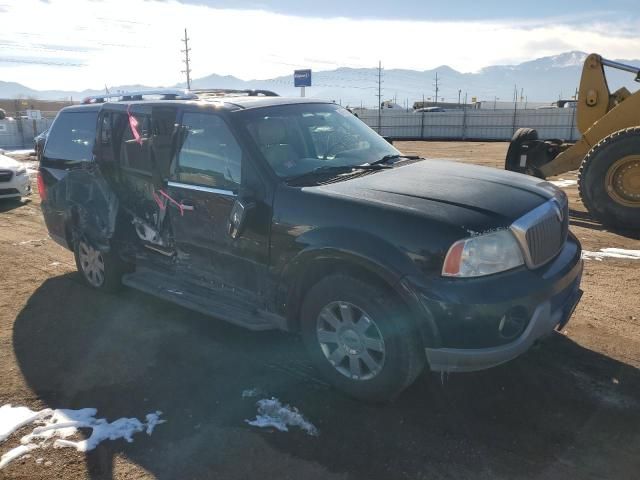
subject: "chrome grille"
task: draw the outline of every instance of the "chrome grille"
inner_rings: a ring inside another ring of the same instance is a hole
[[[568,203],[565,196],[557,196],[519,219],[512,225],[511,229],[521,245],[527,265],[531,268],[536,268],[542,266],[556,256],[562,248],[568,235]]]
[[[13,173],[11,170],[0,170],[0,182],[8,182],[12,179]]]

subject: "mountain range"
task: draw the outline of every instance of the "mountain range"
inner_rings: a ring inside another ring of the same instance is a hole
[[[381,77],[382,100],[393,99],[402,106],[406,102],[411,106],[415,100],[434,99],[437,74],[438,101],[455,102],[463,98],[490,101],[512,101],[515,94],[530,102],[551,102],[559,98],[570,99],[578,87],[586,52],[572,51],[553,56],[540,58],[515,65],[502,65],[490,66],[474,73],[462,73],[444,65],[430,70],[420,71],[405,69],[383,69]],[[372,107],[378,103],[378,68],[339,68],[334,70],[313,72],[313,86],[307,89],[307,96],[340,102],[344,105]],[[299,89],[293,87],[293,74],[264,80],[243,80],[235,77],[212,74],[192,81],[192,88],[268,89],[284,96],[300,96]],[[65,91],[55,90],[35,90],[18,83],[0,81],[0,98],[32,98],[52,100],[73,98],[78,100],[87,96],[102,94],[104,90]],[[610,87],[614,90],[624,85],[633,91],[638,88],[633,75],[615,70],[607,72]],[[142,90],[156,87],[141,85],[122,85],[110,87],[111,92]],[[623,60],[618,61],[640,66],[640,60]],[[187,84],[179,83],[169,88],[185,88]]]

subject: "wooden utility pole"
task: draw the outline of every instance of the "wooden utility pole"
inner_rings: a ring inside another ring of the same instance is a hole
[[[381,87],[382,83],[382,70],[381,61],[379,61],[378,72],[378,95],[377,93],[378,101],[378,134],[381,134],[381,127],[382,107],[382,100],[381,102],[382,95],[382,91]]]
[[[186,27],[184,33],[184,37],[183,41],[186,48],[181,52],[185,54],[185,58],[183,61],[185,64],[186,69],[181,72],[186,74],[187,83],[187,87],[190,91],[191,87],[191,80],[190,57],[190,53],[191,49],[190,49],[188,44],[189,40]]]

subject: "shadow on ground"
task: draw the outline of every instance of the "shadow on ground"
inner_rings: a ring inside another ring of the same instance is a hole
[[[393,405],[373,406],[355,402],[326,387],[309,365],[297,337],[277,332],[251,333],[130,290],[115,296],[96,293],[81,285],[75,274],[48,279],[32,296],[15,321],[14,347],[21,371],[40,400],[55,408],[97,407],[100,415],[112,420],[124,416],[143,418],[146,413],[160,409],[168,421],[150,437],[140,433],[132,445],[121,441],[103,443],[86,459],[92,478],[112,478],[115,455],[124,456],[158,478],[370,479],[499,478],[632,478],[638,473],[640,371],[584,348],[558,334],[516,361],[489,371],[442,378],[426,374]],[[243,421],[256,415],[255,399],[242,399],[242,390],[255,387],[297,407],[320,429],[320,437],[311,437],[297,430],[285,433],[254,429]]]
[[[22,198],[4,198],[0,200],[0,213],[7,212],[21,207],[31,202],[31,200]]]
[[[590,229],[598,231],[609,231],[614,233],[631,239],[640,240],[640,232],[631,230],[616,228],[612,226],[604,225],[596,220],[587,212],[570,209],[569,212],[571,226],[576,226]]]

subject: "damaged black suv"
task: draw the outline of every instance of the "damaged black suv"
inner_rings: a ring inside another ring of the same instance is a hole
[[[340,105],[314,100],[280,98],[266,92],[167,92],[150,97],[132,95],[103,103],[99,99],[63,110],[54,122],[45,146],[38,179],[44,217],[52,239],[74,251],[78,269],[89,287],[112,291],[122,284],[253,330],[278,329],[300,332],[316,368],[338,387],[356,397],[377,401],[393,398],[416,379],[426,364],[433,371],[472,371],[499,365],[526,351],[533,342],[567,323],[580,297],[582,267],[580,242],[568,231],[568,198],[553,185],[524,175],[446,161],[417,158],[404,155]]]

